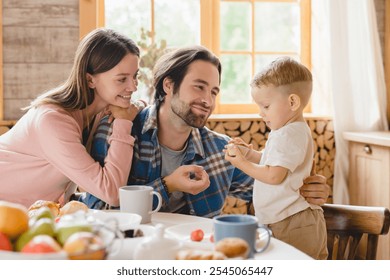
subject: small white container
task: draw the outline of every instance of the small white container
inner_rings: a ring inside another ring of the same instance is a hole
[[[134,256],[133,254],[135,260],[175,260],[177,252],[181,249],[182,245],[180,241],[164,236],[164,227],[160,224],[158,224],[155,231],[153,235],[144,239],[141,243],[137,245],[134,251]]]

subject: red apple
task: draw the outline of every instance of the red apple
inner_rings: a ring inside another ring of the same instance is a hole
[[[12,245],[10,240],[7,235],[3,234],[5,233],[0,232],[0,250],[11,251],[12,251]]]
[[[34,237],[22,248],[21,252],[24,253],[52,253],[61,251],[61,247],[54,238],[48,235],[38,235]]]

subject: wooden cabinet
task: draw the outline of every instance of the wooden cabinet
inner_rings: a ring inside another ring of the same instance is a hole
[[[345,139],[349,141],[349,186],[350,204],[358,205],[377,206],[382,206],[390,209],[390,132],[345,132],[343,135]],[[377,259],[390,259],[390,234],[384,236],[380,236],[378,247]]]

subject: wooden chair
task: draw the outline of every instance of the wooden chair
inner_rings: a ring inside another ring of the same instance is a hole
[[[363,235],[367,235],[367,242],[365,250],[365,259],[374,260],[376,257],[379,235],[385,235],[389,232],[390,218],[389,208],[380,207],[344,205],[330,204],[326,204],[322,206],[327,226],[327,235],[328,239],[327,243],[329,254],[328,259],[347,260],[356,259],[358,248]]]

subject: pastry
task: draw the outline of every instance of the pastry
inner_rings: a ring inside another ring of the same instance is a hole
[[[176,255],[176,259],[179,260],[222,260],[226,259],[226,257],[223,253],[215,251],[207,250],[185,249],[187,250],[180,250]]]
[[[227,145],[227,152],[228,156],[233,157],[237,156],[236,155],[235,151],[234,150],[235,145],[231,143]]]
[[[234,237],[228,237],[230,238],[225,238],[219,241],[215,244],[215,250],[222,253],[228,257],[229,258],[241,258],[245,259],[248,257],[250,249],[248,243],[244,240],[240,238]]]
[[[60,204],[52,201],[40,200],[38,200],[32,204],[29,208],[28,210],[30,218],[33,214],[37,210],[42,207],[48,207],[52,213],[55,218],[59,213],[60,211]]]
[[[89,209],[86,204],[83,203],[78,201],[70,201],[64,205],[60,210],[59,216],[63,216],[63,215],[75,213],[75,212],[80,211],[88,212]]]

